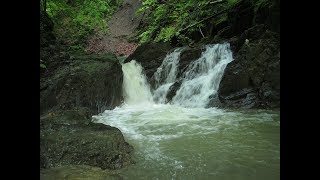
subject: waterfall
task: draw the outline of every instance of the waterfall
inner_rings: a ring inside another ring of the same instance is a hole
[[[122,69],[124,77],[123,82],[123,90],[125,103],[130,105],[139,104],[149,103],[153,103],[152,97],[149,85],[143,72],[143,69],[139,63],[138,63],[134,60],[131,61],[127,63],[123,64],[122,65]]]
[[[153,93],[154,101],[162,104],[166,102],[166,96],[171,85],[176,81],[177,71],[180,55],[183,48],[177,48],[171,53],[166,55],[166,56],[161,65],[154,74],[153,77],[155,81],[155,90]]]
[[[182,75],[182,82],[180,87],[173,98],[171,103],[179,106],[188,107],[206,107],[212,97],[217,94],[218,87],[224,72],[226,65],[233,60],[229,42],[223,44],[207,45],[200,58],[190,63]],[[153,77],[155,81],[155,90],[151,93],[149,84],[148,84],[141,65],[134,60],[121,66],[124,74],[124,83],[123,83],[125,102],[126,104],[151,103],[155,102],[161,104],[166,103],[166,97],[170,87],[177,81],[177,75],[179,64],[180,55],[183,49],[184,48],[177,48],[176,50],[166,56],[161,65],[154,74]]]
[[[177,70],[178,65],[181,52],[184,49],[182,48],[177,48],[171,53],[166,55],[166,56],[161,65],[154,74],[154,78],[156,82],[156,88],[164,84],[172,83],[176,80]]]
[[[119,172],[124,179],[213,179],[217,180],[226,179],[244,179],[248,180],[259,179],[279,179],[280,175],[279,169],[280,159],[280,112],[259,110],[242,111],[230,109],[226,110],[215,106],[214,102],[220,82],[227,64],[233,60],[229,43],[204,46],[201,56],[197,59],[180,59],[180,54],[185,53],[181,48],[167,54],[162,63],[153,75],[152,80],[152,87],[148,82],[141,65],[134,60],[122,65],[123,75],[123,86],[124,104],[111,110],[107,110],[93,117],[94,122],[101,123],[118,128],[122,133],[126,141],[134,147],[134,157],[135,165],[127,167]],[[168,103],[166,98],[171,99]],[[188,67],[184,65],[188,62]]]
[[[218,87],[224,72],[226,65],[233,60],[229,42],[223,44],[207,45],[205,50],[199,59],[189,64],[186,70],[183,75],[183,80],[179,90],[176,93],[172,100],[172,103],[178,105],[186,107],[204,107],[208,104],[211,97],[217,94]]]

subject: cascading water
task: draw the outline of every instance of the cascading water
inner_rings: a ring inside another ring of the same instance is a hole
[[[152,97],[150,90],[150,88],[148,84],[145,76],[142,71],[144,71],[143,70],[140,64],[139,64],[134,60],[130,62],[122,65],[123,75],[124,76],[123,83],[123,88],[125,103],[131,105],[145,103],[151,103],[153,102]]]
[[[161,65],[154,74],[153,76],[155,80],[155,85],[156,89],[153,93],[154,100],[158,103],[162,104],[166,102],[166,96],[171,85],[176,81],[177,71],[180,55],[180,54],[183,49],[184,48],[178,48],[166,56]]]
[[[208,103],[210,99],[209,97],[216,94],[225,68],[227,64],[233,60],[231,52],[229,43],[224,44],[208,45],[203,53],[199,59],[191,63],[186,70],[183,75],[184,79],[183,80],[180,88],[177,92],[172,101],[174,105],[175,104],[186,107],[205,107]]]
[[[171,104],[165,102],[169,88],[177,79],[176,75],[179,68],[179,59],[182,49],[178,49],[167,55],[162,64],[154,75],[155,85],[155,90],[151,92],[141,65],[134,60],[122,65],[124,77],[123,84],[123,89],[125,101],[123,105],[112,110],[107,110],[93,118],[98,122],[119,128],[129,143],[133,145],[135,149],[136,164],[120,171],[120,175],[125,179],[219,179],[256,180],[279,179],[280,143],[279,129],[280,125],[279,112],[272,111],[242,110],[226,110],[215,108],[205,108],[209,100],[216,92],[227,63],[232,62],[232,55],[229,44],[207,45],[205,50],[199,59],[190,63],[182,76],[181,85],[172,100]]]
[[[164,84],[171,83],[175,82],[177,74],[177,69],[181,52],[182,52],[183,48],[177,48],[171,53],[166,55],[166,56],[161,65],[154,74],[154,76],[156,83],[156,88]]]
[[[206,107],[210,100],[210,97],[214,97],[217,92],[224,70],[227,64],[233,60],[231,51],[229,43],[225,43],[223,44],[207,45],[205,50],[199,59],[195,61],[190,63],[183,75],[182,83],[172,100],[172,104],[185,107]],[[183,49],[179,48],[172,53],[167,55],[160,67],[158,68],[153,77],[154,77],[156,83],[155,85],[156,89],[153,93],[153,97],[157,103],[165,103],[167,94],[169,89],[173,84],[176,80],[177,73],[180,54]]]

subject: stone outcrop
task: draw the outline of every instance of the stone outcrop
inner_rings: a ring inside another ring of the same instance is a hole
[[[91,122],[90,110],[87,108],[77,108],[75,109],[51,112],[45,115],[40,118],[40,125],[41,129],[40,134],[40,168],[49,168],[70,165],[88,165],[105,169],[118,169],[133,162],[131,158],[131,154],[134,148],[125,141],[123,136],[119,129],[102,124],[94,123]]]
[[[121,104],[122,98],[122,81],[123,77],[121,67],[117,59],[114,55],[82,55],[80,56],[74,56],[72,60],[68,66],[63,66],[59,68],[50,76],[41,79],[40,86],[40,109],[41,113],[46,112],[53,108],[56,109],[69,109],[75,107],[88,107],[94,115],[107,109],[111,109]]]

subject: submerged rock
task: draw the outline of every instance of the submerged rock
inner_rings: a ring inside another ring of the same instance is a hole
[[[78,109],[59,111],[55,111],[45,115],[40,118],[40,125],[41,129],[40,134],[40,168],[48,168],[67,165],[87,165],[99,167],[103,169],[118,169],[132,163],[131,154],[133,150],[133,147],[127,143],[119,129],[107,125],[92,123],[90,119],[90,113],[88,108],[78,108]]]

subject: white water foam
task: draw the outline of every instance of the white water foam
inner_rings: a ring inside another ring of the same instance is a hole
[[[168,91],[170,87],[176,80],[177,72],[179,63],[180,55],[183,49],[184,48],[177,48],[171,53],[167,54],[161,65],[154,74],[153,77],[155,81],[155,90],[153,93],[153,97],[155,101],[155,102],[163,104],[166,103],[166,98]]]
[[[215,95],[219,87],[219,84],[223,75],[226,65],[233,60],[232,55],[229,43],[223,44],[207,45],[205,50],[199,59],[191,63],[186,70],[183,75],[184,78],[181,85],[180,89],[176,93],[172,100],[172,103],[180,106],[189,107],[206,107],[210,99],[209,97]]]
[[[123,90],[125,102],[127,104],[133,105],[136,104],[148,104],[153,103],[153,99],[151,94],[149,85],[143,72],[143,69],[139,63],[138,63],[134,60],[131,61],[122,65],[123,77],[124,77],[123,82]]]

